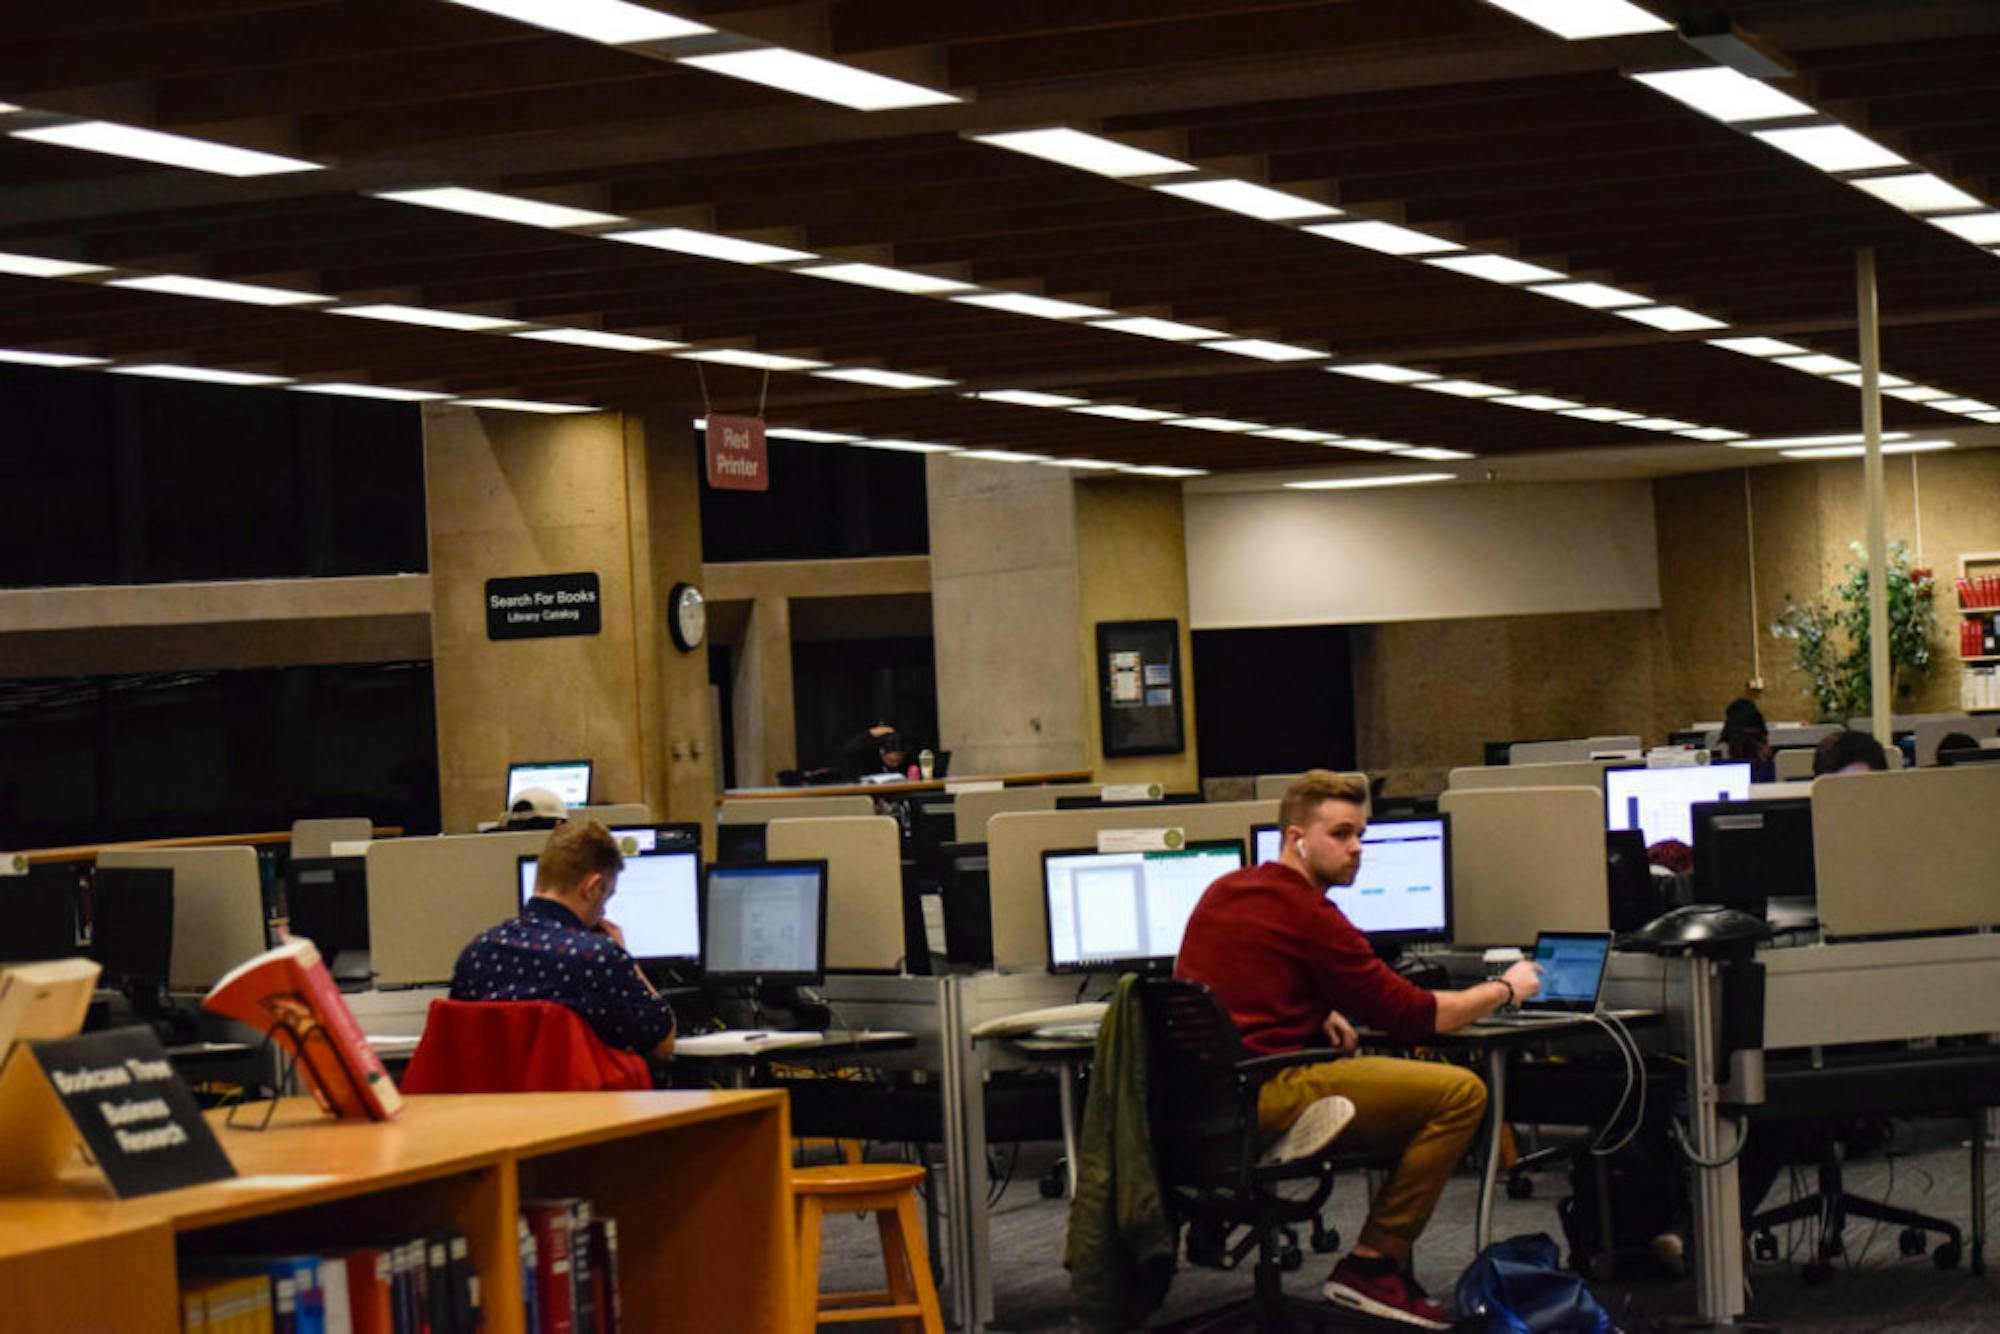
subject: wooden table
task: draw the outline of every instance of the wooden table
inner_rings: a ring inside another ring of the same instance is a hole
[[[574,1195],[619,1223],[622,1307],[635,1330],[746,1331],[779,1330],[792,1320],[793,1259],[788,1102],[781,1091],[740,1092],[562,1093],[410,1097],[398,1119],[384,1124],[329,1120],[304,1099],[287,1099],[267,1130],[231,1129],[210,1117],[240,1178],[119,1202],[99,1175],[82,1169],[52,1186],[0,1197],[0,1318],[9,1331],[117,1330],[122,1334],[174,1334],[180,1327],[176,1254],[353,1245],[453,1228],[467,1235],[480,1281],[489,1334],[523,1334],[516,1220],[522,1199]],[[266,1175],[292,1178],[262,1186],[242,1181]]]

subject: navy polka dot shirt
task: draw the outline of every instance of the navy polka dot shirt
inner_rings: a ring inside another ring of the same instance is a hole
[[[576,1011],[606,1044],[647,1056],[676,1028],[673,1012],[665,1000],[653,994],[636,973],[633,959],[609,935],[589,930],[569,908],[552,899],[538,896],[527,901],[520,916],[485,931],[466,947],[456,962],[449,997],[459,1001],[556,1001]]]

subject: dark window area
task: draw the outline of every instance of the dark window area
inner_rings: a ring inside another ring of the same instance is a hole
[[[1293,772],[1314,766],[1349,771],[1355,767],[1355,738],[1349,630],[1343,626],[1194,632],[1192,646],[1200,768],[1205,777]]]
[[[768,441],[771,486],[766,492],[715,490],[702,482],[701,517],[704,561],[714,562],[812,559],[927,554],[928,520],[924,461],[921,455],[778,440]]]
[[[0,527],[0,586],[23,587],[419,572],[427,568],[422,440],[419,411],[411,405],[157,381],[98,374],[0,367],[0,420],[7,423],[0,459],[0,493],[8,497],[9,521]]]
[[[835,766],[842,745],[874,723],[885,720],[900,728],[911,749],[909,763],[914,763],[917,748],[937,746],[937,704],[933,644],[929,638],[896,638],[795,643],[792,654],[797,758],[802,771]]]
[[[361,816],[419,834],[439,829],[436,735],[430,663],[398,663],[0,682],[0,847],[27,848],[172,836],[286,830],[295,818]]]

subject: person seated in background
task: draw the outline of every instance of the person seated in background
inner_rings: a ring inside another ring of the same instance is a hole
[[[585,820],[557,825],[539,855],[534,893],[518,917],[482,932],[462,952],[455,965],[449,995],[456,1001],[555,1001],[575,1011],[605,1044],[661,1061],[671,1057],[676,1029],[674,1013],[627,953],[618,927],[605,917],[605,907],[615,893],[624,862],[615,839],[600,822]]]
[[[495,826],[497,831],[518,831],[555,828],[567,820],[568,814],[566,805],[556,793],[547,788],[531,787],[520,791]]]
[[[1358,1044],[1354,1020],[1375,1027],[1397,1040],[1414,1041],[1458,1029],[1539,991],[1541,973],[1531,961],[1517,961],[1503,974],[1460,990],[1423,990],[1400,976],[1376,955],[1365,936],[1326,895],[1330,885],[1352,885],[1360,868],[1368,789],[1360,778],[1312,769],[1293,781],[1280,802],[1280,859],[1226,875],[1208,887],[1190,916],[1175,967],[1175,976],[1206,984],[1228,1010],[1251,1054],[1284,1054],[1324,1042],[1332,1047],[1326,1062],[1282,1070],[1262,1086],[1259,1125],[1266,1134],[1279,1134],[1315,1102],[1338,1093],[1357,1108],[1341,1144],[1367,1154],[1400,1154],[1400,1160],[1371,1204],[1367,1223],[1352,1251],[1336,1265],[1323,1290],[1330,1302],[1375,1316],[1433,1329],[1449,1329],[1448,1316],[1429,1300],[1410,1272],[1411,1250],[1485,1114],[1486,1090],[1478,1075],[1457,1065],[1384,1057],[1351,1057]]]
[[[878,722],[845,742],[838,753],[835,767],[843,779],[856,780],[884,772],[903,772],[908,761],[905,744],[896,728],[887,722]]]
[[[1757,705],[1747,698],[1738,698],[1727,706],[1717,746],[1727,760],[1734,762],[1749,762],[1752,767],[1751,777],[1753,782],[1769,782],[1775,779],[1774,751],[1769,741],[1767,724]]]
[[[1885,750],[1877,739],[1868,733],[1852,730],[1843,730],[1825,737],[1815,748],[1813,763],[1813,776],[1885,770],[1889,768]]]

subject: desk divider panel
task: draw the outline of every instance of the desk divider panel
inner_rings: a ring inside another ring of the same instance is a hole
[[[378,987],[448,983],[459,953],[479,933],[519,914],[518,857],[539,854],[550,831],[530,831],[392,839],[373,842],[367,852],[367,882],[372,966]]]
[[[1095,847],[1099,829],[1182,828],[1190,841],[1234,838],[1244,842],[1246,863],[1252,855],[1250,826],[1277,821],[1277,801],[1247,801],[1196,805],[1115,807],[1075,811],[1013,812],[996,815],[989,825],[990,893],[995,963],[1000,970],[1024,971],[1045,969],[1048,962],[1042,886],[1042,853],[1051,849]]]
[[[1563,740],[1515,743],[1509,750],[1509,764],[1535,764],[1589,760],[1593,753],[1609,751],[1637,751],[1643,747],[1639,735],[1605,735]]]
[[[324,858],[332,855],[332,845],[337,842],[367,842],[373,838],[373,822],[367,817],[300,819],[292,823],[289,855],[293,858]]]
[[[1604,796],[1596,787],[1548,787],[1446,791],[1439,808],[1451,816],[1453,936],[1458,945],[1528,945],[1540,930],[1604,931],[1609,929]]]
[[[828,862],[827,961],[828,970],[895,970],[904,954],[899,821],[888,816],[863,815],[826,818],[773,820],[768,826],[766,845],[769,860],[824,859]]]
[[[726,799],[721,802],[717,815],[717,824],[760,824],[781,820],[871,816],[875,814],[874,799],[861,795],[813,797],[809,796],[741,799]]]
[[[174,872],[174,913],[169,985],[177,991],[205,991],[231,969],[268,947],[258,857],[251,846],[173,849],[104,850],[97,855],[97,866],[109,868],[166,868]]]
[[[2000,875],[1989,830],[2000,805],[2000,766],[1981,765],[1890,773],[1875,772],[1824,776],[1813,783],[1812,820],[1819,917],[1824,934],[1841,936],[1956,930],[2000,925]]]
[[[1594,786],[1602,790],[1604,770],[1610,761],[1585,759],[1500,766],[1468,766],[1451,769],[1447,787],[1453,790],[1488,790],[1501,788]]]
[[[1913,729],[1917,766],[1922,767],[1936,767],[1939,744],[1943,737],[1956,731],[1972,737],[1975,741],[2000,735],[2000,713],[1977,716],[1965,715],[1921,722]]]
[[[1280,800],[1292,782],[1300,776],[1298,772],[1289,773],[1257,775],[1255,779],[1254,795],[1257,800]],[[1367,773],[1343,772],[1343,776],[1358,779],[1365,784],[1369,782]]]
[[[643,803],[616,803],[578,806],[569,808],[569,818],[577,820],[595,820],[608,828],[654,824],[650,807]]]
[[[993,816],[1003,812],[1034,811],[1054,811],[1059,796],[1096,796],[1103,788],[1097,783],[1064,783],[959,793],[954,798],[955,836],[958,842],[984,843],[988,841],[988,823]]]
[[[1812,769],[1815,750],[1794,748],[1777,751],[1773,757],[1775,778],[1780,782],[1809,781],[1812,777]]]

